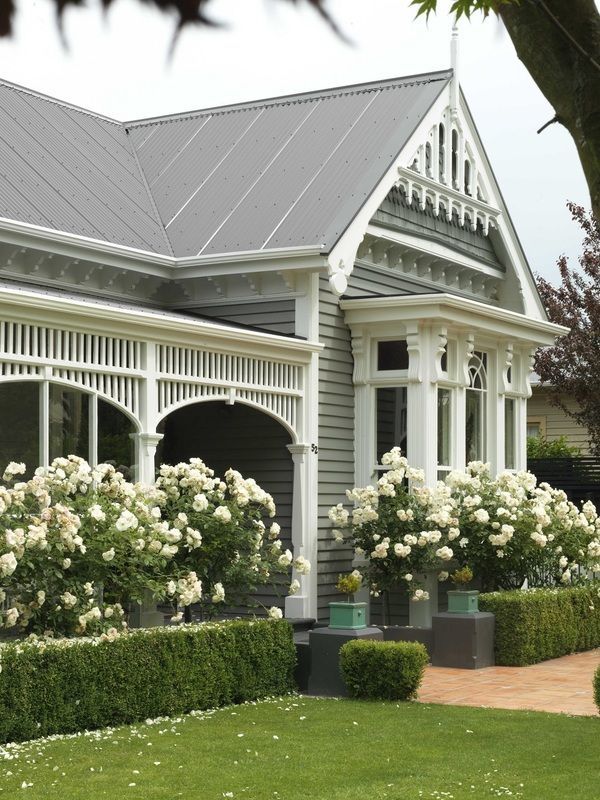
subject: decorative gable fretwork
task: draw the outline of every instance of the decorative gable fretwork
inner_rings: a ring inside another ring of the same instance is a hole
[[[407,197],[417,199],[423,210],[429,201],[436,215],[443,211],[448,218],[457,217],[461,225],[468,225],[475,231],[479,225],[487,236],[490,225],[495,225],[501,210],[491,205],[477,156],[477,149],[467,136],[459,115],[448,108],[444,111],[441,121],[430,128],[426,141],[417,149],[408,169],[400,166],[398,184],[405,189]]]
[[[500,284],[502,277],[500,272],[490,269],[486,272],[460,264],[439,255],[429,254],[403,243],[367,234],[359,247],[357,255],[358,261],[390,268],[416,280],[421,284],[432,284],[432,288],[463,292],[476,298],[496,303]]]

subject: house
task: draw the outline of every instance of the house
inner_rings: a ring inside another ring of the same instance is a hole
[[[577,423],[573,418],[569,416],[560,408],[552,403],[550,399],[552,387],[542,384],[538,375],[534,372],[530,377],[530,382],[532,393],[527,406],[527,437],[540,437],[551,442],[564,436],[569,446],[578,448],[582,456],[589,455],[590,451],[589,433],[586,427]],[[565,398],[568,408],[575,411],[578,407],[575,401],[569,398]]]
[[[220,472],[231,465],[254,477],[276,497],[281,525],[294,549],[314,564],[296,596],[285,599],[287,616],[325,618],[339,571],[349,566],[349,553],[333,543],[327,509],[343,499],[345,488],[376,480],[384,451],[399,444],[430,482],[473,459],[489,460],[494,470],[524,468],[527,409],[532,352],[565,330],[547,321],[534,281],[455,73],[450,70],[123,123],[3,81],[0,89],[0,458],[35,465],[72,451],[94,462],[110,458],[131,469],[139,480],[152,480],[156,462],[201,457]]]

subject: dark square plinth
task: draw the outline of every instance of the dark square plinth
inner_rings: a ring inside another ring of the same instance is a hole
[[[488,612],[462,613],[445,612],[432,615],[432,623],[434,646],[431,665],[438,666],[471,669],[477,669],[494,665],[494,635],[495,619],[494,614]]]
[[[368,627],[361,629],[341,629],[321,628],[309,631],[309,640],[311,655],[311,666],[308,684],[308,693],[321,696],[349,696],[342,679],[339,668],[339,650],[345,643],[354,639],[370,639],[383,640],[383,635],[380,629],[373,627]]]
[[[429,627],[391,626],[380,626],[383,633],[384,641],[405,641],[422,643],[425,647],[431,660],[434,648],[433,629]]]

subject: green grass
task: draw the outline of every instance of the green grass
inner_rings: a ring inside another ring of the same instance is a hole
[[[0,749],[0,798],[59,798],[63,800],[95,800],[99,798],[142,800],[220,800],[224,797],[253,800],[373,800],[380,798],[458,800],[465,798],[515,797],[542,800],[571,797],[584,800],[600,798],[598,771],[600,760],[600,719],[549,714],[430,705],[317,699],[294,696],[201,713],[196,715],[49,741],[42,740]]]

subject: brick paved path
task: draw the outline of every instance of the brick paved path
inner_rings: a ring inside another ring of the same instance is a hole
[[[599,713],[594,705],[592,680],[595,669],[600,665],[600,648],[525,667],[493,667],[475,670],[434,667],[427,667],[422,687],[419,691],[418,700],[425,703],[435,703],[557,712],[579,715],[593,715]]]

